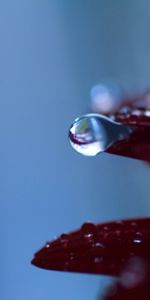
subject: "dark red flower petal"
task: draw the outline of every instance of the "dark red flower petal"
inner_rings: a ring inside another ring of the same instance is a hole
[[[124,265],[128,259],[134,256],[142,257],[148,261],[150,260],[150,218],[145,218],[143,219],[133,219],[121,221],[111,222],[108,223],[95,225],[90,223],[85,223],[80,229],[69,234],[63,234],[57,239],[51,242],[49,242],[40,250],[36,253],[32,261],[32,264],[41,268],[51,270],[55,270],[77,272],[99,274],[115,275],[116,276],[120,273]]]
[[[122,103],[122,108],[113,115],[113,119],[116,121],[126,125],[136,126],[137,129],[127,138],[121,141],[119,141],[112,145],[106,152],[133,158],[142,160],[150,162],[150,92],[146,91],[144,94],[132,100],[124,100]]]

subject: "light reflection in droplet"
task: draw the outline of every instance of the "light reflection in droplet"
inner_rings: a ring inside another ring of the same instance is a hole
[[[140,239],[134,239],[134,243],[138,244],[142,242]]]

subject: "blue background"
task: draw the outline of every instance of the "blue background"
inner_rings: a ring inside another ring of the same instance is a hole
[[[63,232],[67,232],[79,227],[86,220],[97,222],[118,218],[149,215],[150,209],[149,198],[149,178],[150,172],[148,166],[138,161],[104,154],[95,158],[85,158],[74,152],[69,145],[67,137],[68,127],[75,117],[87,111],[90,103],[89,93],[92,86],[102,80],[112,79],[120,81],[124,87],[135,90],[150,85],[150,28],[149,24],[150,4],[149,0],[114,0],[72,1],[46,0],[0,0],[0,196],[0,235],[1,239],[0,254],[0,298],[4,300],[25,300],[58,299],[69,300],[84,299],[95,300],[101,287],[109,280],[104,277],[45,271],[31,266],[30,261],[34,253],[48,240]]]

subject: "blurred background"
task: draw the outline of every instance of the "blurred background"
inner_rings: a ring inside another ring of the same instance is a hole
[[[46,242],[63,232],[67,232],[77,228],[85,221],[89,220],[96,223],[109,220],[137,216],[148,216],[150,212],[149,196],[149,179],[150,171],[147,165],[139,161],[105,154],[92,158],[83,157],[73,151],[69,144],[67,135],[68,129],[74,118],[86,112],[90,105],[90,91],[93,86],[101,81],[114,80],[120,82],[125,89],[137,91],[150,85],[150,28],[149,24],[150,10],[150,0],[144,0],[91,0],[48,0],[0,0],[0,143],[0,234],[1,240],[0,255],[1,259],[0,276],[0,298],[4,300],[49,299],[73,300],[82,299],[95,300],[109,279],[99,276],[82,275],[47,271],[36,268],[30,265],[33,254]]]

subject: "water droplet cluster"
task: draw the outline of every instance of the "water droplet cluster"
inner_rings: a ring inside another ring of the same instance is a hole
[[[140,257],[150,261],[150,218],[145,219],[136,219],[112,222],[97,225],[88,222],[83,224],[80,229],[69,234],[63,234],[57,239],[49,243],[47,243],[45,247],[35,254],[35,258],[33,260],[33,264],[43,268],[55,270],[64,270],[76,272],[80,272],[102,274],[117,275],[128,260],[129,259],[135,257]]]

